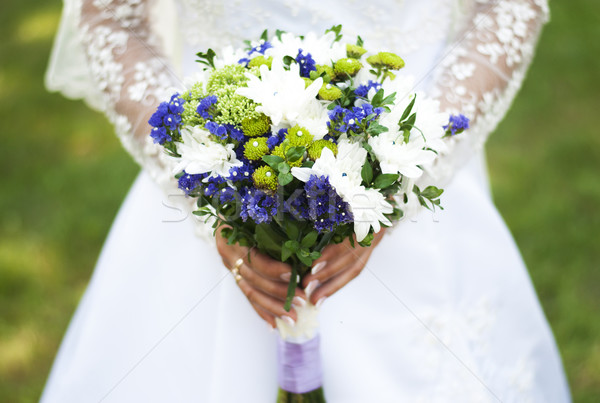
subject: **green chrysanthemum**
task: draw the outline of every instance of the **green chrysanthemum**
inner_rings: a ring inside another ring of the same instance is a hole
[[[309,78],[303,77],[302,77],[305,82],[305,88],[309,87],[313,82],[314,81]]]
[[[323,84],[321,88],[318,93],[319,98],[329,101],[333,101],[337,99],[341,98],[342,94],[341,90],[335,86],[330,84]]]
[[[352,58],[344,58],[337,61],[334,66],[334,69],[336,76],[344,78],[348,75],[352,77],[356,75],[360,70],[363,67],[361,62],[359,60]]]
[[[403,59],[399,56],[393,53],[389,52],[380,52],[375,55],[370,56],[366,59],[369,64],[376,68],[387,68],[393,70],[398,70],[404,67],[405,63]]]
[[[289,145],[285,146],[282,144],[277,146],[272,150],[271,154],[274,155],[281,157],[282,159],[286,159],[286,153],[290,147]],[[303,158],[299,158],[299,159],[293,162],[287,161],[290,167],[298,167],[302,166]]]
[[[313,137],[308,130],[297,125],[287,130],[288,132],[285,138],[289,141],[290,146],[293,147],[301,146],[308,147],[311,143],[313,141]]]
[[[350,58],[359,59],[367,52],[363,47],[356,45],[351,44],[347,44],[346,47],[347,56]]]
[[[330,149],[334,155],[337,155],[337,145],[331,141],[322,139],[323,140],[318,140],[312,143],[307,150],[309,158],[313,160],[320,158],[322,150],[326,148]]]
[[[267,58],[262,55],[252,58],[248,64],[248,67],[259,67],[262,65],[266,65],[270,70],[272,63],[273,59],[274,58],[270,57]]]
[[[266,133],[270,130],[270,121],[269,117],[261,113],[259,116],[246,118],[241,122],[242,130],[247,137],[253,137],[260,136]]]
[[[334,70],[331,66],[325,65],[317,65],[315,66],[316,70],[310,72],[310,79],[315,80],[319,77],[323,75],[323,80],[325,83],[329,83],[335,76],[335,74]],[[325,73],[324,75],[322,74]]]
[[[276,173],[273,169],[268,166],[261,166],[255,170],[252,176],[253,181],[256,187],[265,190],[276,191],[277,187],[278,181]]]
[[[244,156],[250,160],[254,160],[254,161],[262,159],[263,156],[268,154],[269,150],[267,143],[267,139],[263,137],[249,139],[246,143],[244,147]]]

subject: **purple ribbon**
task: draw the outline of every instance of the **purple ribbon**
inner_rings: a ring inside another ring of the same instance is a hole
[[[278,337],[278,378],[279,384],[282,389],[292,393],[300,394],[312,391],[322,386],[322,369],[320,355],[320,340],[318,334],[315,337],[304,343],[297,343],[287,342]]]

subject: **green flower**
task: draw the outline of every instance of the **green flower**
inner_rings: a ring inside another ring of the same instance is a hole
[[[278,181],[276,172],[272,168],[268,166],[261,166],[255,170],[252,176],[253,181],[256,187],[265,190],[269,190],[275,192],[277,188]]]
[[[333,101],[342,97],[342,91],[337,87],[333,85],[324,83],[318,93],[319,98],[329,101]]]
[[[367,52],[363,47],[356,45],[351,44],[347,44],[346,47],[347,56],[350,58],[359,59]]]
[[[305,82],[305,88],[309,87],[314,81],[309,78],[303,77],[302,77]]]
[[[309,158],[313,160],[320,158],[322,150],[326,148],[330,149],[334,155],[337,155],[337,145],[331,141],[322,139],[323,140],[318,140],[312,143],[307,150]]]
[[[297,125],[287,130],[288,132],[285,137],[289,142],[290,146],[293,147],[301,146],[308,147],[313,140],[313,136],[309,132],[308,130]]]
[[[369,64],[376,68],[387,68],[393,70],[398,70],[404,67],[405,63],[403,59],[399,56],[393,53],[387,52],[380,52],[375,55],[370,56],[366,59]]]
[[[245,74],[249,72],[257,75],[258,68],[247,69],[241,65],[227,65],[212,72],[207,82],[206,89],[206,94],[213,94],[217,96],[219,101],[216,105],[217,112],[214,121],[220,124],[225,124],[240,125],[244,119],[258,117],[259,113],[255,109],[259,105],[247,98],[241,95],[236,94],[237,89],[244,86],[248,79]]]
[[[241,124],[242,130],[246,136],[251,137],[261,136],[269,131],[271,126],[269,117],[263,114],[261,114],[255,117],[249,117],[244,119]]]
[[[323,78],[324,82],[328,83],[329,82],[335,77],[335,73],[333,68],[331,66],[327,65],[317,65],[315,66],[316,70],[310,72],[310,79],[315,80],[319,77],[324,73]]]
[[[255,138],[249,139],[246,143],[244,147],[244,156],[250,160],[254,160],[254,161],[262,159],[263,156],[269,154],[269,149],[267,143],[267,138],[262,137]]]
[[[272,64],[273,58],[271,57],[265,58],[264,56],[260,55],[250,60],[249,64],[248,62],[248,67],[259,67],[262,65],[266,65],[270,70]]]
[[[352,77],[356,75],[360,70],[363,67],[361,62],[356,59],[350,58],[344,58],[337,61],[334,65],[334,70],[337,77],[345,77],[348,75]]]

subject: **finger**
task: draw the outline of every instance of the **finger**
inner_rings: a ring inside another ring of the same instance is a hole
[[[291,266],[287,264],[277,261],[266,255],[261,253],[254,249],[251,251],[249,265],[262,276],[277,281],[287,283],[291,276]]]
[[[276,326],[275,317],[271,314],[262,309],[261,307],[253,303],[250,304],[253,308],[262,319],[269,324],[271,328],[275,328]]]
[[[259,289],[264,293],[269,295],[281,301],[285,300],[287,296],[288,284],[281,281],[276,281],[263,277],[250,266],[244,262],[239,269],[240,274],[252,287]],[[297,301],[298,305],[306,301],[306,296],[303,290],[298,288],[294,291],[296,296],[302,299],[302,301]]]
[[[316,305],[323,299],[329,297],[339,290],[360,274],[365,265],[360,262],[356,262],[355,264],[340,272],[335,276],[315,289],[310,296],[310,302]]]
[[[258,306],[273,316],[283,318],[285,315],[295,321],[298,319],[295,311],[292,307],[289,312],[284,309],[282,302],[270,296],[251,286],[243,277],[238,283],[238,285],[248,300],[253,304]]]
[[[365,248],[355,249],[350,246],[343,248],[333,259],[314,264],[313,268],[318,268],[317,264],[324,264],[324,266],[317,271],[313,271],[303,279],[303,284],[306,288],[311,281],[317,280],[322,284],[340,272],[344,270],[358,260],[366,263],[366,259],[362,256],[369,252]]]

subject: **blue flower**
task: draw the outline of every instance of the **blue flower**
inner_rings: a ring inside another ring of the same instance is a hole
[[[223,140],[226,139],[228,133],[227,132],[227,128],[224,126],[219,124],[212,121],[208,121],[205,125],[205,127],[211,134],[215,135],[221,139]]]
[[[272,196],[260,190],[252,188],[253,189],[247,191],[242,197],[240,216],[244,222],[249,218],[252,219],[256,224],[269,223],[277,213],[279,208],[279,202],[277,196]]]
[[[248,65],[250,61],[250,59],[248,58],[242,58],[240,59],[239,59],[237,63],[240,64],[244,65],[244,67],[248,67]]]
[[[256,52],[264,55],[265,51],[268,49],[273,47],[271,43],[267,41],[261,41],[261,43],[260,44],[256,46],[251,48],[251,50],[247,52],[249,56]]]
[[[311,71],[316,71],[315,62],[310,53],[303,55],[303,50],[299,48],[298,53],[295,59],[299,65],[300,69],[300,75],[309,79]]]
[[[362,97],[366,98],[370,89],[373,88],[377,91],[380,87],[381,89],[381,85],[380,83],[369,80],[367,84],[360,85],[356,88],[354,92],[356,96]]]
[[[309,220],[308,200],[306,197],[306,193],[302,189],[298,189],[284,201],[284,211],[288,213],[297,220],[300,221]]]
[[[255,169],[248,163],[243,163],[243,165],[238,167],[232,167],[229,171],[229,175],[227,179],[233,182],[237,182],[245,180],[250,181],[253,173]]]
[[[236,198],[236,192],[234,188],[228,186],[223,188],[218,192],[219,201],[221,204],[225,204],[229,202],[234,201]]]
[[[162,145],[166,142],[168,142],[172,141],[172,137],[167,133],[167,129],[164,127],[154,127],[151,131],[150,135],[153,139],[155,144],[156,143]]]
[[[284,140],[287,133],[287,129],[280,129],[276,135],[273,135],[269,137],[267,141],[267,145],[269,148],[271,150],[282,143]]]
[[[225,126],[228,132],[230,138],[239,142],[244,141],[245,137],[242,131],[231,124],[226,124],[223,126]]]
[[[204,185],[203,192],[204,195],[208,197],[212,197],[219,189],[221,184],[225,183],[225,179],[223,177],[216,175],[218,176],[213,176],[209,177],[203,185]]]
[[[447,133],[450,132],[449,134],[453,136],[462,132],[469,127],[470,120],[465,116],[460,114],[458,115],[452,115],[450,116],[448,125],[443,126]]]
[[[320,176],[312,175],[305,184],[304,188],[308,202],[308,215],[315,229],[320,232],[329,231],[333,231],[336,226],[352,222],[353,218],[349,208],[349,204],[344,201],[330,184],[327,176]]]
[[[181,114],[184,110],[184,109],[183,105],[185,101],[182,99],[178,93],[175,93],[171,98],[168,105],[169,112],[172,114]]]
[[[200,100],[199,104],[197,108],[197,112],[202,118],[207,119],[212,119],[213,117],[212,113],[214,113],[214,109],[212,106],[217,103],[218,99],[216,95],[210,95]]]
[[[188,174],[184,171],[182,175],[178,180],[178,187],[184,191],[188,195],[195,191],[200,186],[202,181],[206,176],[206,174]]]

